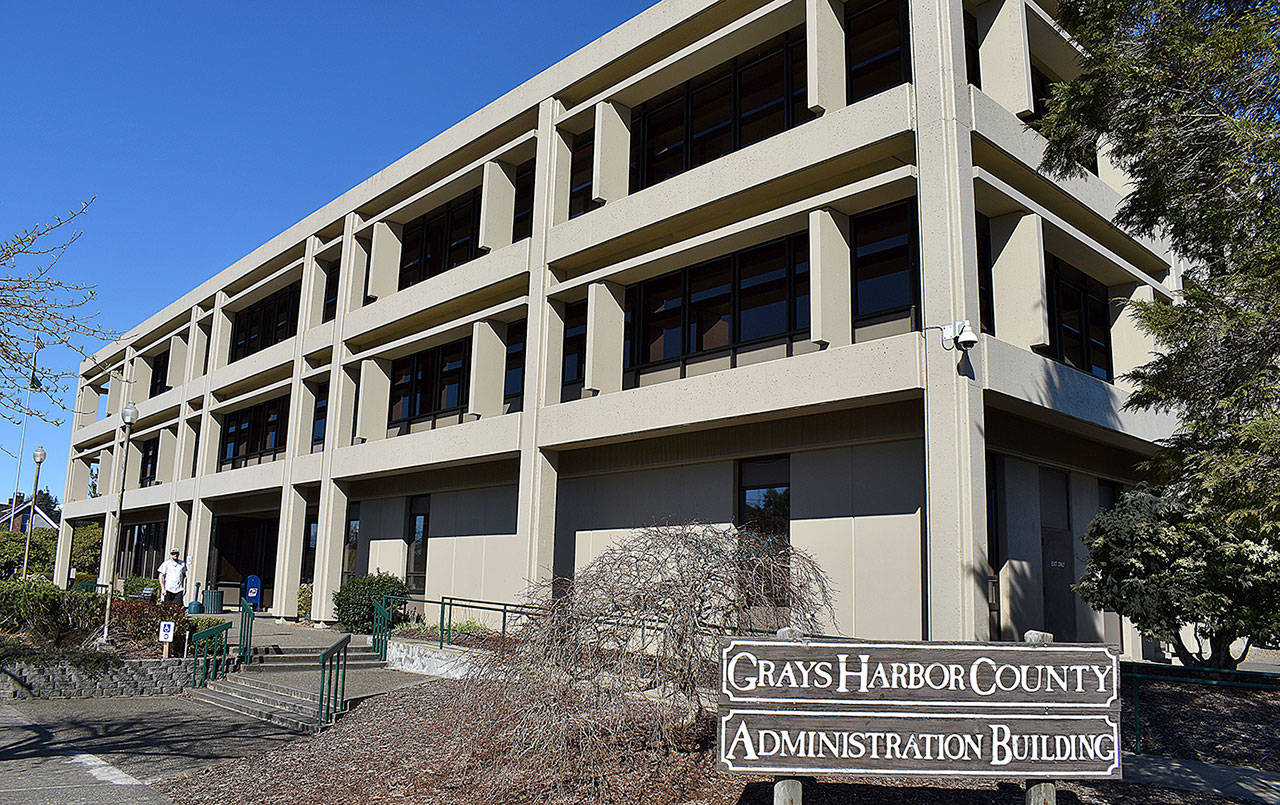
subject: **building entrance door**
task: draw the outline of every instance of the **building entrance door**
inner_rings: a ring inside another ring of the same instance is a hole
[[[1069,480],[1066,473],[1048,468],[1040,468],[1040,477],[1043,599],[1044,613],[1044,630],[1053,634],[1055,642],[1074,642],[1077,638],[1075,611],[1075,595],[1071,588],[1075,581],[1075,564],[1069,512]]]
[[[233,608],[238,607],[241,583],[250,575],[257,575],[261,581],[263,608],[269,608],[272,604],[278,533],[278,515],[244,516],[222,515],[214,518],[212,547],[209,568],[209,586],[213,589],[223,589],[225,599]]]

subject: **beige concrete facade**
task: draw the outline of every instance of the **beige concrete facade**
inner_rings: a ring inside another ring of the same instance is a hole
[[[1151,349],[1118,300],[1172,295],[1178,279],[1165,245],[1131,237],[1111,224],[1125,179],[1104,159],[1097,172],[1058,182],[1037,171],[1045,141],[1023,122],[1035,112],[1033,73],[1069,77],[1072,47],[1036,0],[845,2],[838,0],[665,0],[485,107],[282,233],[136,327],[81,366],[56,575],[68,579],[72,522],[98,518],[107,526],[101,578],[118,575],[115,506],[123,485],[123,525],[164,522],[166,545],[180,546],[201,584],[222,583],[247,567],[270,579],[272,612],[295,616],[299,582],[312,580],[314,619],[333,619],[332,596],[347,575],[382,570],[408,578],[426,593],[511,601],[530,580],[571,573],[628,530],[669,521],[738,522],[746,460],[787,456],[790,541],[821,559],[837,590],[836,631],[865,638],[1014,639],[1025,629],[1065,623],[1080,640],[1110,640],[1139,651],[1132,629],[1063,592],[1062,579],[1084,567],[1080,536],[1109,491],[1136,480],[1134,466],[1173,423],[1122,410],[1127,390],[1113,379],[1144,360]],[[635,350],[652,339],[628,301],[647,281],[772,242],[803,255],[808,292],[791,279],[789,334],[747,342],[738,323],[731,348],[695,350],[664,363]],[[701,78],[722,64],[746,87],[748,54],[780,41],[795,101],[785,129],[747,144],[746,89],[736,101],[734,148],[657,182],[636,181],[645,157],[652,102],[688,83],[690,122],[699,114]],[[865,216],[900,201],[913,297],[908,311],[861,316],[856,298],[883,292],[858,266]],[[1055,266],[1067,264],[1104,298],[1105,325],[1089,320],[1107,347],[1110,379],[1071,367],[1051,354],[1068,314],[1053,314]],[[404,286],[418,222],[477,193],[475,247],[468,260]],[[466,380],[445,413],[395,419],[404,359],[442,361],[457,342],[467,349]],[[873,16],[900,26],[902,79],[862,97],[858,30]],[[288,422],[269,446],[227,461],[220,451],[236,427],[287,394]],[[249,312],[277,297],[297,306],[295,331],[264,349],[241,348]],[[943,338],[943,328],[966,320],[976,332],[985,316],[995,322],[968,351]],[[117,412],[128,399],[140,408],[124,473],[125,434]],[[167,354],[166,384],[151,380]],[[415,560],[415,528],[426,546]],[[87,493],[95,464],[98,497]]]

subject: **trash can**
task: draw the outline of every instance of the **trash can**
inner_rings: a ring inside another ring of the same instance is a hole
[[[203,594],[203,607],[205,612],[209,614],[222,614],[223,610],[223,591],[214,589],[206,589]]]

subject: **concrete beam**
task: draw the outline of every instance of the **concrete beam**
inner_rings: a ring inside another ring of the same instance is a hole
[[[844,346],[852,343],[851,292],[851,249],[849,216],[829,208],[811,211],[809,216],[810,292],[810,340],[821,347]]]

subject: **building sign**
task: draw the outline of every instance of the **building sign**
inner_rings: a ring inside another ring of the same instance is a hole
[[[1118,655],[1109,647],[1097,645],[959,644],[729,640],[722,647],[719,745],[722,768],[747,773],[942,775],[1063,778],[1120,776]]]

